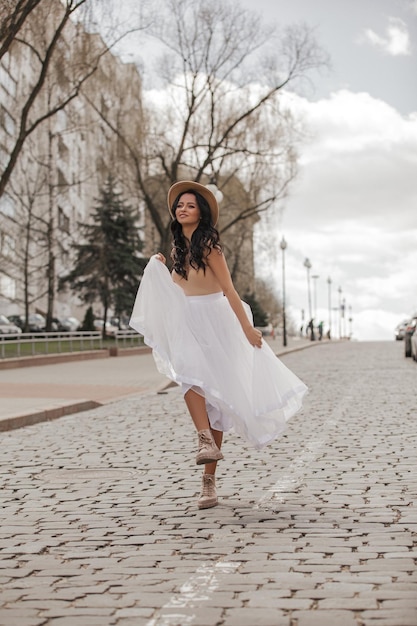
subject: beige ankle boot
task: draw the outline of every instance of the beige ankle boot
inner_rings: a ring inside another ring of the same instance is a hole
[[[199,449],[196,458],[196,464],[198,465],[205,464],[217,461],[223,459],[223,455],[217,446],[214,440],[212,433],[210,429],[206,429],[198,431]]]
[[[215,481],[215,476],[210,474],[203,474],[202,481],[202,489],[198,503],[198,509],[204,509],[213,507],[218,504],[218,500],[216,492]]]

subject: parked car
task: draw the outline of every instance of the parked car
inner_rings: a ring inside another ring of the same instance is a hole
[[[111,319],[110,317],[110,324],[111,324],[121,330],[128,330],[130,329],[129,324],[129,319],[120,318],[116,317],[112,317]]]
[[[35,313],[33,314],[29,314],[28,320],[29,322],[29,331],[32,332],[42,332],[45,330],[46,326],[46,319],[43,315]]]
[[[0,315],[0,335],[5,335],[20,334],[22,331],[20,327],[10,321],[6,316],[2,315]]]
[[[22,331],[24,327],[24,319],[22,316],[18,315],[9,315],[8,318],[9,322],[20,328]]]
[[[115,337],[119,329],[115,326],[107,322],[106,325],[106,335],[109,337]],[[100,319],[96,319],[95,321],[94,319],[94,326],[96,330],[98,330],[102,331],[103,329],[104,321]]]
[[[396,326],[395,331],[395,340],[403,340],[405,336],[405,333],[407,325],[409,320],[407,319],[408,320],[404,320]]]
[[[46,325],[46,321],[45,317],[36,313],[32,313],[34,314],[29,314],[28,323],[29,329],[28,327],[29,332],[35,333],[36,332],[44,332]],[[8,317],[9,321],[24,330],[25,326],[25,318],[20,315],[10,315]]]
[[[65,317],[63,318],[54,318],[54,321],[57,323],[59,331],[72,332],[78,331],[81,326],[81,322],[77,318],[73,317]]]
[[[413,359],[413,360],[417,362],[417,333],[415,330],[414,332],[411,336],[411,356]]]
[[[417,321],[417,313],[412,316],[412,317],[409,321],[405,330],[404,342],[405,344],[405,357],[411,357],[412,353],[411,342],[411,338],[416,329]]]

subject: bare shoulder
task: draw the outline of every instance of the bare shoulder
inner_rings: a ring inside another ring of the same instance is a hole
[[[220,248],[216,247],[211,250],[210,254],[206,257],[206,261],[208,266],[212,271],[215,275],[221,286],[224,292],[230,285],[231,279],[230,272],[223,252]]]
[[[210,248],[210,250],[205,256],[205,260],[209,263],[214,259],[222,258],[225,260],[224,254],[222,249],[221,247],[217,245]]]

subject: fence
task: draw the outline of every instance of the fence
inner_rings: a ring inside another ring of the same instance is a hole
[[[52,332],[46,333],[28,333],[0,335],[0,359],[26,356],[34,356],[42,354],[51,354],[92,350],[101,350],[115,344],[118,347],[133,347],[143,344],[142,336],[132,330],[118,330],[113,337],[109,337],[104,343],[101,331]]]

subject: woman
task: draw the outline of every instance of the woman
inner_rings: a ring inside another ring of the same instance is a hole
[[[164,256],[160,253],[153,256],[146,267],[131,316],[130,325],[144,336],[145,343],[151,346],[158,369],[181,386],[187,407],[197,431],[199,444],[196,463],[204,464],[203,485],[198,508],[209,508],[218,505],[215,483],[216,463],[223,458],[221,450],[223,432],[233,429],[257,449],[264,447],[283,432],[287,421],[301,406],[302,397],[308,388],[285,367],[262,340],[262,333],[253,326],[251,311],[241,300],[233,284],[215,226],[218,220],[219,208],[215,196],[206,186],[190,181],[181,181],[173,184],[168,193],[168,206],[172,219],[173,246],[171,255],[173,263],[172,275],[167,269]]]

